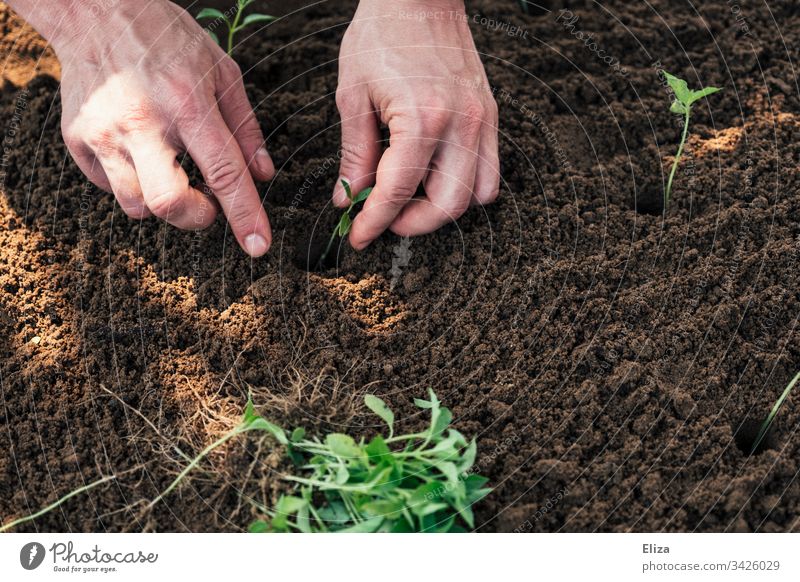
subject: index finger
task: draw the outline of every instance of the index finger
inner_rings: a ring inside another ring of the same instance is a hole
[[[441,110],[429,113],[428,119],[432,115],[434,119],[415,123],[410,128],[401,120],[393,127],[389,122],[390,138],[390,147],[386,149],[381,158],[376,174],[376,184],[363,209],[354,220],[350,236],[350,243],[357,251],[365,248],[391,225],[400,212],[413,196],[428,170],[430,162],[438,144],[438,138],[445,124],[440,120]]]
[[[219,111],[215,110],[209,113],[200,126],[187,135],[185,129],[181,129],[181,137],[188,152],[201,171],[208,187],[212,190],[222,209],[240,246],[251,256],[258,257],[267,252],[271,243],[271,231],[268,219],[240,148],[223,119]]]

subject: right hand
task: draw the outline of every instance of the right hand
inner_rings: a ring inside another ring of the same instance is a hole
[[[93,23],[88,8],[68,38],[61,31],[54,45],[62,65],[62,131],[67,147],[80,168],[95,185],[114,194],[124,212],[135,219],[153,214],[182,229],[206,228],[215,220],[218,207],[223,211],[239,244],[250,256],[262,256],[271,244],[271,229],[253,180],[271,180],[275,168],[264,146],[264,139],[246,94],[238,66],[185,10],[165,0],[150,1],[144,5],[136,1],[120,0]],[[201,171],[213,198],[193,187],[175,157],[187,150]]]

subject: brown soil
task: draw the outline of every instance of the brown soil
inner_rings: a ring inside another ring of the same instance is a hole
[[[89,189],[60,139],[58,81],[39,73],[20,91],[11,77],[0,97],[4,138],[15,125],[0,201],[0,449],[0,522],[26,514],[103,475],[116,474],[118,480],[78,497],[25,528],[40,531],[241,530],[253,516],[238,492],[274,500],[281,454],[267,441],[234,442],[155,511],[142,509],[182,466],[174,445],[191,454],[232,424],[251,389],[264,415],[288,426],[301,423],[311,430],[371,430],[357,402],[367,389],[385,397],[401,415],[415,413],[410,400],[432,385],[454,413],[458,429],[479,439],[479,467],[496,489],[477,509],[479,529],[486,531],[784,531],[798,529],[800,436],[797,396],[788,399],[765,451],[748,459],[739,426],[750,433],[800,366],[798,257],[800,253],[800,103],[793,62],[800,62],[800,14],[791,0],[736,11],[722,0],[676,9],[673,1],[563,2],[580,17],[569,30],[554,12],[523,17],[515,3],[478,0],[468,12],[523,27],[522,38],[473,21],[472,28],[500,103],[504,189],[501,200],[430,236],[412,240],[410,262],[392,284],[392,260],[400,239],[388,234],[362,254],[344,250],[337,268],[311,274],[294,265],[297,242],[334,224],[329,199],[339,141],[334,92],[338,45],[354,3],[328,3],[301,11],[246,42],[238,57],[280,173],[263,189],[276,236],[272,253],[255,262],[240,253],[222,221],[201,234],[178,231],[154,220],[137,222],[124,217],[109,195]],[[652,65],[657,59],[673,74],[726,89],[697,106],[689,145],[665,219],[658,203],[680,132]],[[576,36],[581,29],[626,69],[608,65]],[[15,48],[2,44],[4,63],[21,61]],[[14,124],[17,100],[26,102]]]

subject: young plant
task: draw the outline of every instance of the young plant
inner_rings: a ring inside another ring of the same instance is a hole
[[[218,9],[212,8],[203,8],[196,17],[197,20],[208,19],[212,19],[216,21],[221,21],[227,26],[227,54],[232,55],[234,35],[246,27],[262,22],[269,22],[274,21],[277,17],[262,14],[254,13],[247,15],[242,21],[242,16],[245,9],[256,0],[237,0],[236,11],[232,22],[227,15]],[[218,36],[213,30],[207,29],[208,33],[216,43],[222,45]]]
[[[352,220],[351,213],[356,205],[366,200],[371,193],[372,187],[363,190],[354,197],[349,184],[346,180],[340,180],[343,186],[349,201],[349,205],[342,214],[339,221],[334,229],[325,249],[318,261],[318,265],[323,265],[332,248],[337,236],[341,238],[345,237],[349,232],[352,226]]]
[[[687,139],[692,105],[697,101],[705,97],[722,90],[716,87],[708,87],[695,91],[688,88],[687,82],[672,75],[665,71],[663,72],[669,86],[676,97],[670,108],[670,112],[684,116],[684,125],[680,144],[670,172],[664,199],[664,209],[666,210],[670,199],[673,180],[684,149],[685,144]]]
[[[753,443],[750,453],[752,455],[757,449],[766,435],[779,410],[793,389],[800,379],[800,374],[799,372],[786,387],[781,395],[777,400],[761,427],[757,436]]]
[[[452,532],[474,527],[472,507],[492,490],[484,487],[487,479],[472,472],[477,450],[475,440],[469,441],[455,429],[449,428],[453,414],[442,406],[435,393],[430,389],[429,400],[414,399],[417,406],[430,412],[430,423],[423,432],[394,436],[394,414],[381,399],[371,395],[365,396],[365,404],[387,424],[389,435],[357,440],[345,434],[328,434],[324,439],[306,438],[303,428],[295,429],[289,440],[288,451],[302,474],[283,477],[297,485],[296,495],[282,495],[273,511],[261,507],[267,518],[251,523],[250,532]]]

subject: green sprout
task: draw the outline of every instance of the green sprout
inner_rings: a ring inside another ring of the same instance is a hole
[[[688,89],[687,82],[672,75],[665,71],[663,72],[669,86],[675,95],[675,99],[670,108],[670,112],[684,116],[684,124],[682,136],[678,151],[674,160],[669,177],[664,200],[664,207],[666,211],[670,198],[673,180],[684,149],[687,138],[691,112],[691,107],[696,101],[722,90],[716,87],[708,87],[695,91]]]
[[[226,14],[219,10],[214,8],[203,8],[196,17],[197,20],[206,19],[220,20],[226,24],[227,30],[227,54],[231,56],[233,48],[233,42],[235,34],[247,27],[260,22],[269,22],[274,21],[276,17],[257,13],[249,14],[242,21],[242,16],[245,9],[256,0],[237,0],[235,17],[231,21]],[[217,44],[222,45],[218,36],[212,30],[207,30],[208,33]]]
[[[357,195],[353,196],[349,183],[344,180],[340,180],[343,186],[350,204],[343,212],[328,242],[325,250],[319,258],[318,265],[323,265],[332,248],[337,236],[343,238],[348,234],[352,226],[352,221],[351,213],[356,205],[366,200],[372,191],[372,186],[363,190]]]
[[[452,413],[440,403],[435,393],[430,389],[429,400],[415,399],[417,407],[430,411],[430,423],[424,431],[398,436],[394,434],[394,414],[380,397],[365,395],[365,405],[388,425],[388,436],[376,435],[368,441],[337,433],[328,434],[323,438],[307,438],[304,428],[297,428],[290,434],[256,414],[250,398],[239,424],[201,451],[161,494],[151,502],[152,506],[174,490],[193,468],[214,450],[232,438],[249,431],[266,431],[287,448],[287,453],[297,466],[299,475],[284,475],[284,479],[295,484],[297,494],[281,496],[273,511],[255,502],[254,504],[265,516],[250,525],[250,532],[453,532],[474,527],[473,505],[492,491],[484,486],[488,479],[473,473],[478,446],[450,427]]]
[[[799,372],[787,386],[776,402],[765,420],[762,424],[758,434],[751,448],[750,455],[754,453],[765,437],[771,425],[784,402],[800,379],[800,374]]]

